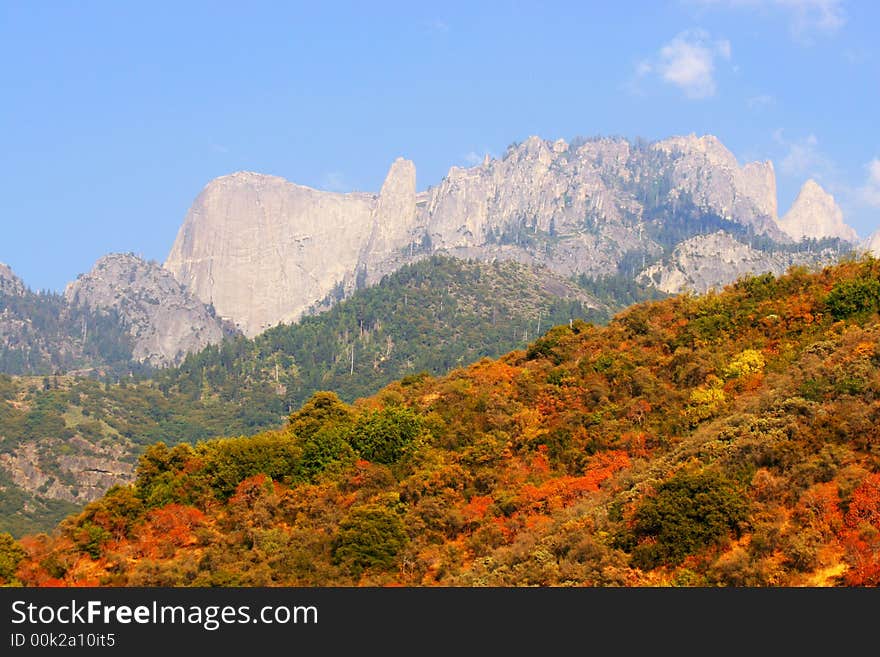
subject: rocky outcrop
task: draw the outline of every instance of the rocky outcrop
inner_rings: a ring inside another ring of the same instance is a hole
[[[26,289],[23,283],[8,265],[0,262],[0,294],[13,295],[20,296],[25,294]]]
[[[379,194],[337,194],[306,188],[273,176],[239,172],[208,183],[188,213],[164,266],[183,284],[251,337],[274,324],[296,320],[303,314],[330,305],[360,285],[371,285],[402,265],[435,252],[487,260],[503,258],[546,267],[563,276],[585,274],[592,277],[619,273],[622,264],[638,259],[653,263],[677,241],[728,226],[786,244],[792,240],[778,225],[775,175],[771,162],[740,163],[715,137],[689,135],[651,143],[606,138],[546,141],[534,136],[511,146],[503,156],[469,168],[452,167],[440,184],[417,193],[415,165],[401,158],[393,163]]]
[[[220,316],[231,320],[249,337],[277,323],[295,320],[312,304],[324,298],[345,281],[353,280],[361,251],[373,232],[371,221],[376,203],[376,195],[360,193],[342,194],[319,191],[291,183],[279,177],[243,172],[212,180],[197,198],[187,215],[165,264],[166,269],[205,303],[212,304]]]
[[[19,445],[12,451],[0,454],[0,464],[13,484],[26,493],[50,500],[62,500],[73,503],[84,504],[104,494],[111,486],[131,482],[134,477],[131,450],[118,445],[102,446],[95,445],[75,435],[65,443],[64,453],[58,457],[53,471],[48,471],[44,464],[45,454],[58,454],[61,441],[47,437],[34,442],[26,442]]]
[[[392,272],[399,268],[402,259],[412,255],[416,237],[411,233],[415,224],[417,196],[416,191],[416,171],[413,162],[399,157],[391,166],[370,217],[370,235],[358,258],[356,271],[361,275],[363,284],[371,285],[379,281],[384,275]]]
[[[27,288],[8,266],[0,264],[0,373],[26,375],[54,373],[76,368],[84,368],[97,364],[93,355],[82,341],[74,337],[77,327],[83,319],[78,316],[74,319],[63,299],[54,294],[36,293]],[[104,339],[105,344],[119,347],[118,352],[124,352],[127,347],[111,335]]]
[[[809,239],[838,238],[855,244],[858,240],[858,236],[855,230],[844,222],[842,211],[836,203],[833,196],[829,194],[815,181],[811,179],[804,184],[791,208],[779,221],[780,227],[795,240]]]
[[[207,306],[192,295],[166,270],[154,262],[148,262],[131,254],[110,254],[100,259],[88,274],[81,275],[65,289],[65,299],[74,307],[86,307],[92,310],[116,310],[132,339],[132,358],[156,366],[178,364],[187,353],[221,341],[229,331]]]
[[[770,234],[775,237],[780,237],[774,222],[777,216],[777,198],[775,173],[771,162],[752,162],[740,167],[734,155],[712,134],[701,137],[690,135],[683,137],[675,137],[658,142],[651,149],[664,153],[672,159],[663,174],[670,176],[672,185],[670,193],[679,197],[685,194],[689,195],[699,207],[718,213],[721,217],[754,227],[757,232]]]
[[[725,231],[719,231],[708,235],[691,238],[679,244],[668,258],[645,269],[637,276],[637,281],[646,285],[651,285],[664,292],[672,294],[688,291],[702,293],[714,288],[718,289],[746,274],[756,275],[767,272],[777,275],[784,273],[791,265],[810,265],[818,263],[831,263],[838,254],[830,249],[817,254],[805,251],[768,251],[756,249],[740,241]]]
[[[863,248],[875,257],[880,258],[880,229],[878,229],[864,241]]]

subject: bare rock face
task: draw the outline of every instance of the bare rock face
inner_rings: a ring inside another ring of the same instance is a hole
[[[206,305],[194,297],[168,272],[155,263],[145,261],[131,254],[111,254],[101,258],[89,272],[68,285],[65,291],[65,299],[73,306],[85,306],[93,310],[116,309],[132,338],[134,360],[157,366],[179,363],[187,353],[221,341],[228,330]]]
[[[358,258],[357,271],[363,275],[363,284],[370,285],[377,283],[384,275],[392,272],[400,266],[402,258],[406,257],[408,248],[411,252],[417,238],[413,233],[416,216],[416,166],[409,160],[398,158],[392,165],[387,175],[370,216],[370,235]]]
[[[24,284],[7,264],[0,263],[0,293],[10,295],[20,296],[25,294],[26,289]]]
[[[880,228],[865,240],[864,245],[864,249],[870,253],[875,257],[880,258]]]
[[[775,175],[771,162],[740,163],[715,137],[691,135],[650,143],[604,138],[547,141],[534,137],[510,146],[504,156],[469,168],[452,167],[440,184],[417,193],[415,165],[404,159],[394,161],[379,194],[336,194],[302,187],[273,176],[241,172],[216,179],[206,186],[188,213],[164,266],[199,298],[251,337],[278,322],[290,322],[318,308],[326,307],[361,285],[372,285],[402,265],[435,252],[484,260],[505,259],[545,266],[561,276],[618,274],[621,265],[638,259],[652,262],[668,250],[670,243],[729,226],[788,243],[792,240],[778,225]]]
[[[777,195],[774,169],[770,161],[749,163],[741,168],[733,154],[713,135],[698,137],[691,135],[683,137],[675,137],[655,143],[652,148],[673,158],[668,174],[673,185],[672,192],[680,196],[687,193],[698,206],[718,213],[722,218],[733,219],[740,223],[753,226],[757,231],[779,237],[774,221],[777,216]]]
[[[766,251],[754,249],[723,230],[708,235],[695,237],[678,244],[668,259],[646,268],[636,279],[646,285],[652,285],[663,292],[675,294],[687,291],[703,293],[713,288],[719,288],[745,275],[756,275],[768,272],[778,276],[794,265],[807,265],[819,262],[831,263],[837,254],[829,250],[820,254],[792,251]]]
[[[295,320],[312,304],[332,293],[335,288],[354,276],[359,255],[373,232],[371,220],[376,203],[376,195],[360,193],[342,194],[320,191],[297,185],[275,176],[243,172],[217,178],[209,183],[197,198],[187,215],[164,267],[205,303],[212,304],[219,315],[232,321],[248,336],[253,336],[276,323]]]
[[[808,239],[837,238],[853,243],[858,242],[858,236],[855,230],[844,222],[842,211],[836,203],[832,195],[828,194],[818,183],[811,179],[804,184],[790,210],[779,221],[780,227],[795,240]]]
[[[113,485],[128,483],[134,479],[134,467],[126,459],[131,460],[130,451],[117,444],[109,446],[98,446],[76,436],[65,443],[66,453],[58,458],[57,468],[62,477],[46,471],[41,461],[41,455],[57,453],[61,442],[57,438],[45,437],[33,442],[26,442],[19,445],[11,452],[0,454],[0,465],[15,485],[28,493],[52,500],[63,500],[74,503],[84,504],[102,495]]]

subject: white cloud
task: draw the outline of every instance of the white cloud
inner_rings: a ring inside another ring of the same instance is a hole
[[[866,183],[859,190],[859,197],[862,202],[872,207],[880,208],[880,159],[875,158],[865,166],[868,173]]]
[[[805,137],[789,142],[784,136],[782,130],[777,130],[774,134],[774,140],[781,146],[785,147],[785,153],[780,161],[780,170],[787,175],[797,177],[811,177],[819,179],[826,178],[835,173],[834,163],[821,152],[818,139],[814,134],[810,134]]]
[[[728,40],[711,40],[710,36],[705,30],[689,30],[680,33],[661,48],[658,54],[651,59],[640,62],[635,69],[638,77],[655,74],[668,83],[676,86],[683,91],[688,98],[701,99],[713,96],[716,92],[715,69],[716,58],[729,60],[731,56],[731,46]]]
[[[791,28],[794,35],[800,38],[806,38],[815,33],[833,34],[845,24],[846,20],[842,0],[775,0],[775,3],[789,12],[791,16]]]
[[[643,76],[648,74],[653,71],[653,65],[648,61],[646,60],[639,63],[636,68],[636,74],[639,76]]]
[[[846,13],[844,9],[844,0],[690,0],[690,3],[705,8],[744,9],[766,14],[774,10],[786,14],[791,34],[797,40],[809,44],[813,37],[819,35],[832,35],[846,24]]]

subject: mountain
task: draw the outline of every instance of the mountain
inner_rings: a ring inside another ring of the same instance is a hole
[[[226,336],[234,334],[234,329],[223,324],[214,314],[212,309],[196,299],[167,271],[154,262],[148,262],[130,253],[107,255],[98,260],[90,272],[80,276],[66,287],[64,297],[73,308],[85,308],[95,311],[116,311],[132,342],[132,357],[135,361],[153,366],[161,366],[179,363],[186,354],[219,342]],[[85,324],[82,332],[87,332],[88,328]]]
[[[349,405],[332,393],[320,392],[292,412],[285,427],[253,436],[175,446],[153,445],[140,457],[134,484],[115,488],[61,524],[55,536],[4,540],[6,580],[30,586],[388,586],[878,586],[880,577],[880,261],[864,257],[811,273],[800,268],[778,278],[768,274],[744,277],[717,293],[683,295],[630,307],[602,328],[577,320],[554,327],[531,344],[495,360],[484,359],[440,377],[409,376]]]
[[[290,409],[297,408],[318,390],[333,390],[346,400],[373,393],[399,377],[442,374],[459,365],[521,347],[550,326],[582,319],[607,322],[611,310],[589,293],[549,271],[512,262],[478,263],[436,256],[402,268],[370,288],[360,290],[323,313],[303,318],[299,324],[278,326],[253,339],[236,336],[187,356],[180,366],[146,370],[142,376],[120,376],[117,383],[76,376],[0,377],[0,528],[18,535],[50,530],[61,518],[115,485],[129,481],[137,458],[150,444],[188,442],[224,435],[249,435],[268,428],[280,427]],[[598,294],[650,294],[610,279],[595,289]],[[87,280],[78,289],[81,294],[93,288]],[[131,304],[115,301],[121,313]],[[117,280],[99,266],[96,273]],[[135,268],[142,271],[147,265],[139,261]]]
[[[6,265],[0,265],[0,372],[23,375],[73,373],[115,377],[180,362],[185,354],[215,343],[237,332],[232,326],[216,317],[212,309],[195,298],[167,271],[154,262],[147,262],[131,254],[110,254],[100,259],[89,273],[81,275],[67,287],[63,296],[50,292],[33,293]]]
[[[855,233],[844,222],[834,199],[810,179],[789,212],[778,219],[774,168],[769,161],[740,164],[716,137],[691,135],[652,142],[605,138],[546,141],[535,137],[511,145],[503,156],[466,169],[453,166],[438,186],[418,192],[414,163],[399,157],[392,165],[379,192],[340,194],[315,190],[266,175],[242,171],[212,180],[193,202],[163,268],[129,254],[110,254],[67,286],[63,300],[45,292],[34,296],[6,266],[1,266],[0,371],[16,374],[80,371],[114,376],[179,363],[183,357],[240,330],[250,338],[271,327],[326,309],[402,267],[437,253],[489,262],[504,260],[546,269],[566,279],[622,296],[605,298],[611,307],[618,307],[645,286],[661,285],[663,291],[700,290],[728,283],[743,273],[782,272],[789,264],[821,265],[851,249]]]
[[[165,265],[181,283],[251,337],[277,323],[295,320],[316,306],[340,299],[361,287],[372,285],[404,264],[438,253],[480,260],[511,260],[544,266],[563,277],[601,278],[625,273],[630,279],[669,254],[678,243],[694,236],[724,230],[745,243],[755,235],[780,246],[793,241],[778,225],[775,175],[771,162],[739,163],[716,137],[689,135],[650,143],[611,138],[546,141],[535,136],[509,147],[503,157],[467,169],[453,167],[439,185],[417,192],[415,164],[400,158],[393,163],[379,193],[332,193],[307,188],[274,176],[241,172],[212,180],[199,195],[184,220]],[[789,223],[822,220],[823,211],[834,215],[825,223],[838,229],[835,206],[827,204],[809,183]],[[719,272],[724,283],[735,279],[741,267]],[[632,270],[635,262],[645,263],[638,271]]]
[[[278,177],[242,172],[215,179],[200,194],[189,211],[164,266],[198,298],[216,308],[219,315],[232,320],[249,338],[276,323],[294,321],[312,304],[324,298],[355,266],[357,254],[369,237],[375,194],[338,194],[318,191],[290,183]]]
[[[843,213],[831,195],[824,191],[816,181],[809,179],[803,186],[791,208],[778,222],[780,227],[795,240],[810,239],[837,238],[855,244],[859,239],[856,231],[844,222]]]
[[[864,247],[867,251],[871,253],[876,257],[880,257],[880,229],[879,229],[866,239],[864,243]]]

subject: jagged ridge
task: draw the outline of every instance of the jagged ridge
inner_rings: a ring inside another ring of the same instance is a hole
[[[771,162],[740,164],[714,136],[690,136],[650,143],[605,138],[550,142],[534,137],[510,147],[503,157],[468,169],[453,167],[439,185],[417,193],[415,165],[400,158],[393,164],[379,194],[337,194],[309,189],[275,177],[243,172],[209,182],[187,214],[165,266],[196,295],[251,336],[275,324],[296,319],[336,290],[347,295],[360,286],[375,284],[383,275],[436,251],[476,259],[509,259],[546,266],[561,275],[600,277],[614,274],[636,257],[652,264],[680,241],[700,233],[705,226],[736,228],[783,243],[791,240],[777,225],[775,174]],[[730,272],[726,283],[739,272]]]

